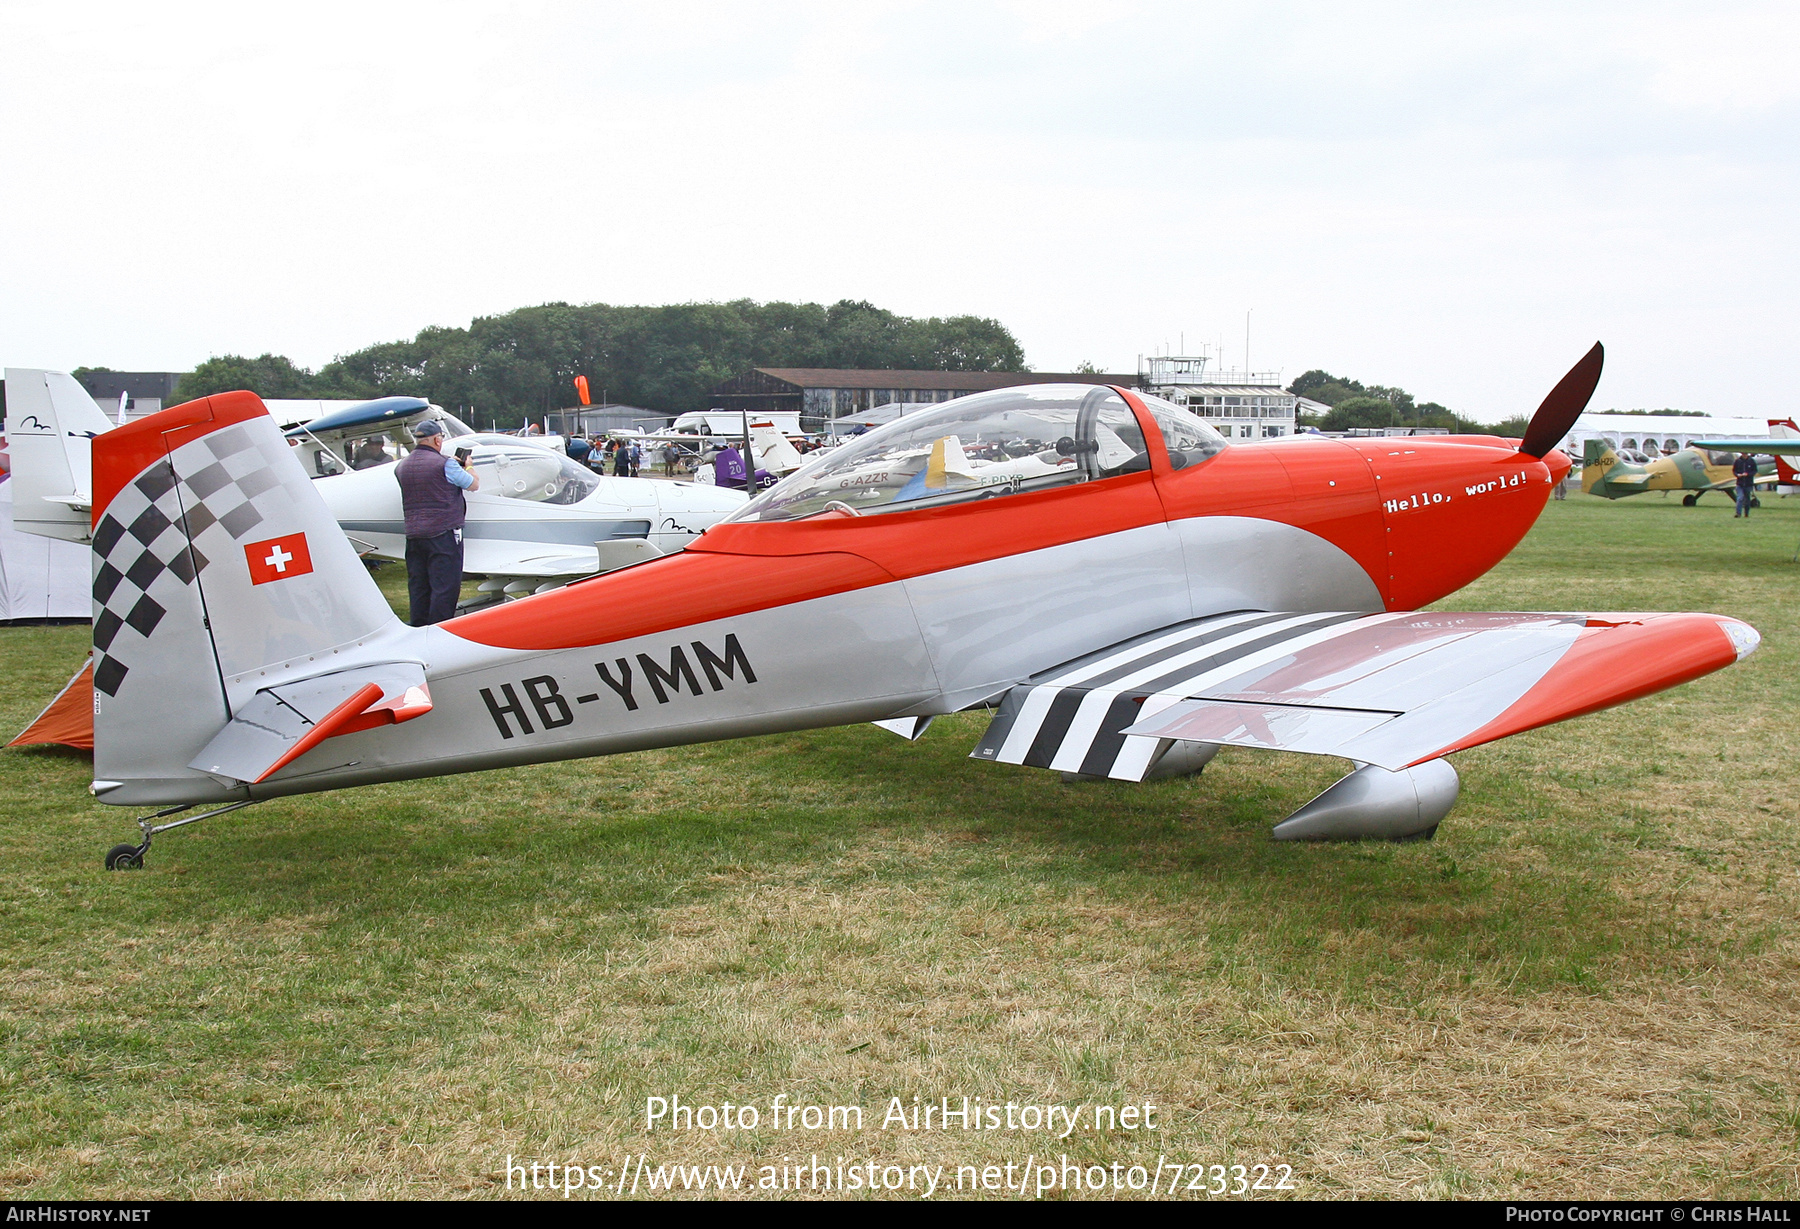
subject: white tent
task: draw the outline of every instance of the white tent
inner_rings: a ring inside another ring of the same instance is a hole
[[[0,475],[0,623],[28,620],[59,619],[83,620],[92,617],[90,548],[86,545],[17,531],[13,523],[14,484],[9,475]]]

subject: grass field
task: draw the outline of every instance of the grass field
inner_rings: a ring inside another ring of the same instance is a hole
[[[1063,783],[1053,774],[968,761],[983,717],[944,718],[915,746],[866,726],[278,801],[159,839],[143,873],[104,873],[102,851],[131,834],[131,816],[89,800],[87,759],[52,749],[1,752],[0,1195],[12,1197],[504,1195],[507,1157],[617,1169],[626,1153],[665,1163],[763,1164],[806,1158],[985,1166],[1063,1153],[1083,1163],[1289,1164],[1304,1196],[1800,1197],[1800,824],[1796,817],[1800,500],[1734,522],[1723,500],[1693,510],[1654,496],[1610,504],[1573,494],[1496,571],[1443,605],[1479,609],[1701,609],[1741,616],[1763,631],[1764,648],[1744,664],[1641,703],[1457,755],[1464,797],[1429,844],[1276,845],[1268,827],[1343,771],[1336,762],[1226,750],[1201,777],[1137,787]],[[1157,1131],[917,1132],[879,1129],[889,1097],[1156,1106]],[[1,728],[20,728],[82,659],[87,629],[0,629]],[[763,1106],[757,1130],[645,1132],[646,1097]],[[770,1130],[766,1107],[781,1093],[791,1102],[862,1106],[865,1130]]]

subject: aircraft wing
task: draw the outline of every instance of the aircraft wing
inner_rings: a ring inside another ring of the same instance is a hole
[[[546,579],[591,575],[597,570],[597,553],[595,547],[492,539],[465,538],[463,565],[465,573],[519,578]]]
[[[466,574],[486,575],[497,579],[542,581],[585,577],[659,556],[662,552],[645,538],[634,538],[611,540],[588,546],[480,538],[465,538],[463,568]]]
[[[1750,438],[1746,439],[1712,439],[1696,440],[1692,446],[1712,451],[1778,455],[1800,455],[1800,438]]]
[[[1708,614],[1607,614],[1408,612],[1390,614],[1239,612],[1174,625],[1089,654],[1011,688],[972,757],[1136,782],[1175,740],[1330,755],[1395,770],[1672,687],[1732,663],[1756,649],[1759,633],[1739,620]]]

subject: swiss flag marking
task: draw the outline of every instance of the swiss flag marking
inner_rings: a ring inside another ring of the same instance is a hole
[[[252,584],[257,585],[309,573],[313,570],[305,535],[301,532],[274,539],[249,544],[244,547]]]

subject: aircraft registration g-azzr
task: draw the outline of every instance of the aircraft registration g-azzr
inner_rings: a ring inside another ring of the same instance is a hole
[[[1492,567],[1527,533],[1570,462],[1552,448],[1588,402],[1602,367],[1598,345],[1548,396],[1522,442],[1483,436],[1297,441],[1232,447],[1197,416],[1121,387],[1035,385],[970,396],[914,413],[814,458],[681,552],[423,629],[396,620],[255,395],[229,393],[171,408],[100,436],[94,446],[95,794],[106,803],[165,809],[140,821],[143,842],[114,849],[108,866],[138,866],[156,832],[263,799],[483,769],[869,721],[915,738],[935,716],[986,706],[997,710],[974,757],[1126,782],[1197,770],[1223,745],[1347,758],[1355,770],[1274,829],[1279,839],[1429,836],[1459,792],[1447,754],[1665,689],[1733,663],[1759,643],[1744,623],[1714,614],[1420,613]],[[159,822],[203,803],[218,809]]]

